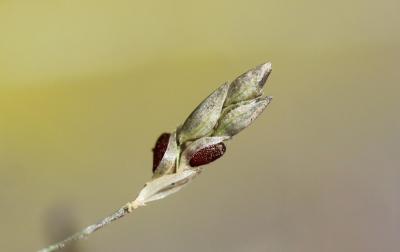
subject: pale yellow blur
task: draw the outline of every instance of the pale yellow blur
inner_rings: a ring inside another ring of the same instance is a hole
[[[273,72],[267,84],[266,93],[275,97],[272,103],[255,124],[232,140],[224,157],[214,163],[192,184],[179,193],[149,206],[99,232],[69,251],[169,251],[356,252],[399,252],[400,216],[400,127],[399,110],[400,4],[399,0],[367,1],[146,1],[42,0],[34,1],[0,0],[0,215],[0,251],[34,251],[71,231],[92,223],[132,199],[151,175],[151,149],[157,136],[178,126],[199,102],[218,86],[257,64],[270,60],[273,64]]]

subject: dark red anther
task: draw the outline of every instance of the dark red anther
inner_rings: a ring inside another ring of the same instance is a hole
[[[169,141],[170,135],[169,133],[163,133],[157,140],[154,148],[153,149],[153,170],[152,168],[153,173],[158,166],[162,159],[167,149]]]
[[[212,162],[219,158],[225,153],[226,149],[226,148],[223,142],[217,144],[206,147],[198,151],[191,157],[190,162],[189,162],[191,167],[195,167],[204,165]]]

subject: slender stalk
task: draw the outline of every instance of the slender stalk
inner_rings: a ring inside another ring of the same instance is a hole
[[[149,202],[162,199],[178,191],[200,174],[203,169],[198,167],[207,164],[221,157],[225,152],[225,146],[223,142],[229,140],[235,135],[250,125],[263,111],[271,101],[273,97],[262,97],[265,83],[272,69],[271,63],[267,62],[256,67],[237,77],[233,82],[224,84],[210,95],[191,113],[182,126],[171,133],[165,133],[160,136],[154,148],[153,171],[152,179],[148,181],[139,193],[136,200],[127,204],[114,213],[95,224],[89,226],[62,241],[43,249],[37,252],[49,252],[57,250],[76,240],[81,240],[114,221],[123,217],[137,208]]]
[[[96,223],[89,226],[59,242],[51,245],[38,251],[39,252],[50,252],[58,250],[66,246],[72,242],[75,241],[84,239],[96,231],[106,226],[114,221],[119,219],[130,213],[135,209],[139,207],[135,202],[131,202],[120,208],[120,209]]]

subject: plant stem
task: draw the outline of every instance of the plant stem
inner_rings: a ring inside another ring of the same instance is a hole
[[[119,219],[130,213],[141,205],[137,205],[135,201],[127,204],[112,214],[106,217],[100,221],[87,227],[76,233],[57,243],[51,245],[38,251],[39,252],[49,252],[58,250],[64,247],[74,241],[75,241],[87,238],[91,234],[100,229],[106,226],[114,221]]]

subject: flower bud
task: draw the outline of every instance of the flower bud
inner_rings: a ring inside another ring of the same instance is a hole
[[[230,138],[226,136],[220,137],[204,137],[197,140],[189,144],[182,153],[181,156],[180,167],[178,167],[178,171],[183,169],[190,169],[190,167],[195,167],[207,164],[214,161],[220,157],[225,153],[226,149],[224,143],[222,142]]]
[[[261,96],[263,92],[263,88],[268,77],[272,70],[272,65],[269,61],[256,67],[246,72],[238,77],[231,83],[226,100],[224,105],[225,107],[239,102],[253,99]]]
[[[190,140],[194,140],[199,138],[205,136],[210,133],[216,124],[220,116],[225,99],[230,85],[226,83],[216,90],[203,101],[190,115],[186,120],[178,132],[178,139],[180,144]]]
[[[164,174],[168,174],[173,173],[176,165],[176,160],[179,153],[176,141],[176,133],[174,132],[171,134],[167,133],[163,133],[158,139],[153,150],[153,174],[154,172],[153,178]]]
[[[272,97],[267,97],[263,98],[260,98],[245,102],[238,103],[230,107],[226,108],[222,115],[218,125],[213,135],[214,136],[228,136],[232,137],[251,124],[265,109],[272,99]]]

